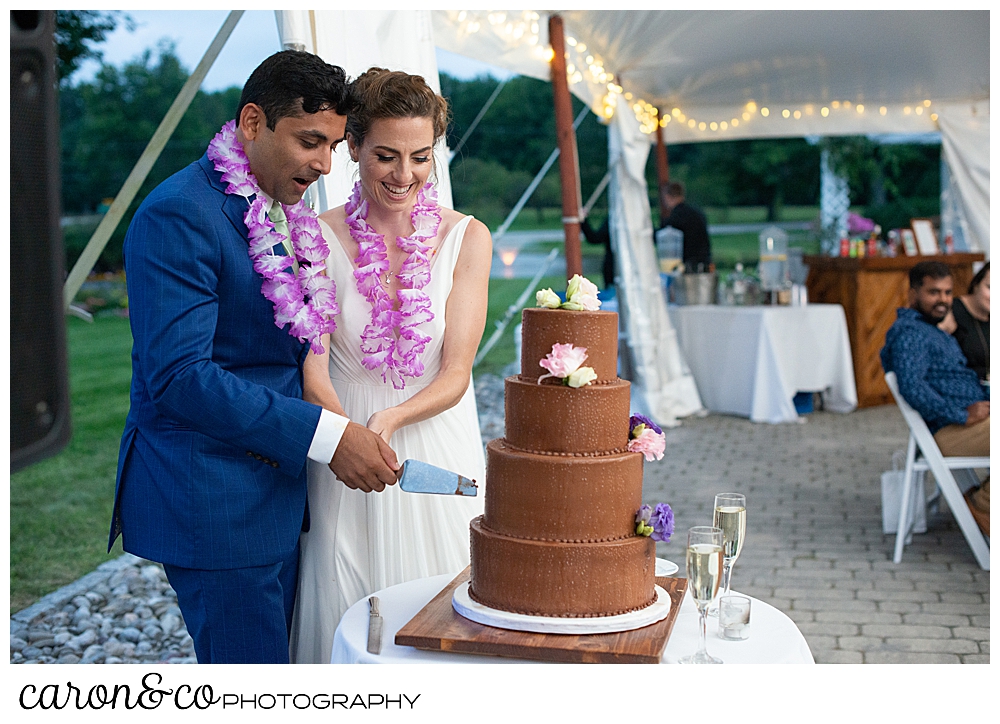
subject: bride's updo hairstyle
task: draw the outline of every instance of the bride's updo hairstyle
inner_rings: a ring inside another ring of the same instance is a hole
[[[432,120],[435,144],[446,133],[449,117],[449,109],[447,101],[432,90],[421,76],[374,67],[355,79],[351,85],[351,93],[355,105],[348,115],[346,130],[353,138],[355,145],[361,146],[373,123],[384,118],[427,118]]]

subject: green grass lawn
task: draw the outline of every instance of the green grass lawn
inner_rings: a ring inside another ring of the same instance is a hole
[[[99,316],[92,325],[72,317],[67,320],[70,369],[72,436],[66,450],[10,476],[10,612],[21,610],[45,594],[81,577],[109,557],[106,549],[117,462],[118,446],[128,408],[131,338],[128,320],[112,316]],[[122,553],[119,541],[111,555]]]

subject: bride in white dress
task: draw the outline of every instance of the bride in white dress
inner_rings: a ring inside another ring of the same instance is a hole
[[[360,180],[351,203],[321,214],[321,227],[331,249],[326,271],[335,280],[341,313],[324,355],[309,355],[304,368],[305,398],[378,432],[396,452],[399,461],[418,459],[478,480],[479,494],[473,497],[405,493],[393,484],[380,493],[349,489],[325,466],[309,464],[309,531],[302,534],[298,586],[290,645],[293,663],[329,663],[335,629],[343,613],[357,601],[382,588],[418,578],[461,571],[469,563],[469,521],[483,511],[485,463],[470,371],[485,324],[492,243],[488,228],[476,219],[434,204],[424,188],[433,170],[432,147],[446,130],[447,104],[418,76],[372,68],[354,82],[360,107],[348,117],[347,140],[352,159],[358,163]],[[374,317],[372,299],[384,299],[392,310],[412,313],[388,322],[386,314]],[[387,341],[399,348],[385,361],[375,350]],[[384,265],[379,265],[379,243],[384,243]],[[429,299],[431,320],[420,310]]]

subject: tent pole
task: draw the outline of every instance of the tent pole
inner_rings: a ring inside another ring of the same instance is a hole
[[[551,64],[555,117],[559,154],[559,165],[562,195],[563,223],[565,235],[565,251],[567,280],[582,272],[582,254],[580,240],[580,228],[579,167],[575,134],[573,126],[572,104],[568,86],[566,66],[563,21],[559,15],[553,14],[549,19],[549,39],[554,54]]]
[[[194,98],[203,80],[244,12],[240,10],[233,10],[229,14],[199,63],[183,86],[141,155],[68,276],[64,286],[64,306],[67,310],[135,197],[163,149]]]
[[[665,187],[669,182],[669,167],[667,150],[664,142],[662,126],[657,122],[656,133],[656,150],[657,168],[659,191],[659,203],[661,224],[667,217],[669,213],[664,204],[663,197],[663,192]],[[662,111],[658,109],[658,117],[663,118]]]

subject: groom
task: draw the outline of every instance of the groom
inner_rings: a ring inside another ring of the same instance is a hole
[[[109,549],[120,533],[125,551],[163,563],[201,663],[288,663],[288,636],[296,587],[299,533],[308,523],[306,504],[306,459],[328,465],[345,485],[371,493],[395,482],[396,456],[382,439],[366,428],[302,400],[302,364],[309,347],[275,324],[273,304],[261,294],[262,281],[248,252],[247,199],[230,193],[207,155],[158,185],[136,212],[124,244],[133,345],[130,407],[121,444]],[[345,71],[305,52],[282,51],[266,59],[246,81],[237,112],[237,136],[267,202],[298,203],[311,183],[330,170],[332,151],[343,138],[351,103]],[[274,203],[268,215],[280,232],[289,235],[281,207]]]

